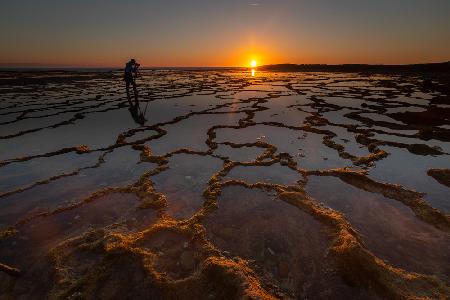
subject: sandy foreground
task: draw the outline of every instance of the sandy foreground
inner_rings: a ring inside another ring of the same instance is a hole
[[[147,71],[137,79],[139,97],[127,97],[120,72],[70,72],[0,73],[0,299],[322,299],[448,299],[450,291],[450,76],[410,74],[304,73],[228,71]]]

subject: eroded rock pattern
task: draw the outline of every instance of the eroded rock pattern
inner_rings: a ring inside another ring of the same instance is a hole
[[[241,299],[386,299],[447,299],[450,292],[450,191],[449,187],[450,151],[450,116],[449,81],[444,75],[431,80],[420,75],[387,75],[340,73],[281,73],[259,72],[254,77],[243,71],[148,71],[138,79],[140,106],[136,113],[145,116],[146,121],[137,120],[129,106],[120,72],[94,73],[49,72],[45,73],[1,73],[0,81],[0,299],[7,299]]]

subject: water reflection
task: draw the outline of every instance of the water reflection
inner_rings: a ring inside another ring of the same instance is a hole
[[[145,107],[144,112],[142,111],[140,106],[139,97],[136,89],[134,89],[134,100],[133,102],[131,96],[127,88],[127,97],[129,105],[129,110],[133,119],[136,123],[140,125],[144,125],[147,120],[145,119],[145,115],[148,105],[148,101]]]
[[[252,69],[251,72],[251,76],[254,77],[255,75],[255,69]]]

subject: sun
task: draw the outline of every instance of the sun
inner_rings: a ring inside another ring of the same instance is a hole
[[[251,60],[250,65],[253,69],[254,68],[257,66],[257,61],[255,60]]]

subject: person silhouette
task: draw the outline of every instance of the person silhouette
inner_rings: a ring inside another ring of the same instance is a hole
[[[126,84],[126,88],[127,96],[130,97],[130,95],[129,88],[131,84],[133,87],[134,95],[136,99],[137,97],[137,90],[135,80],[137,76],[138,69],[140,65],[140,64],[137,63],[135,59],[130,59],[130,61],[126,63],[124,70],[124,79]]]

